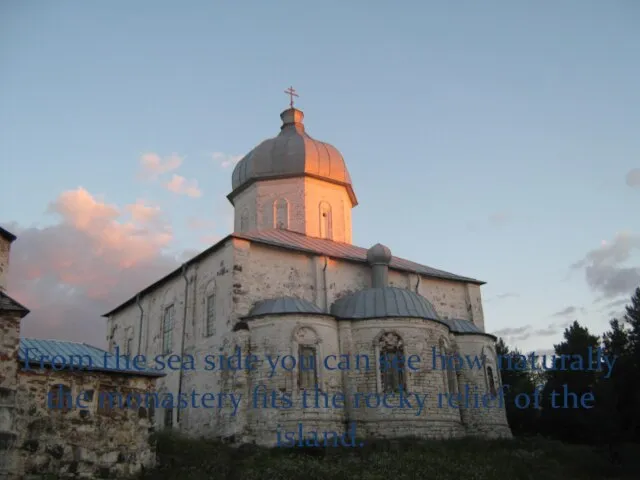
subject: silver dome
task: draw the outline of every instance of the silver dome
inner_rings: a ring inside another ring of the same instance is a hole
[[[424,297],[407,289],[394,287],[383,287],[362,290],[339,299],[331,306],[331,314],[337,318],[346,319],[360,319],[394,317],[414,317],[441,321],[432,304]]]
[[[304,112],[291,107],[280,114],[283,123],[280,133],[276,137],[263,141],[245,156],[236,166],[232,175],[232,192],[229,196],[230,199],[240,190],[259,179],[282,178],[301,176],[309,176],[345,186],[355,207],[357,202],[350,177],[344,159],[338,150],[331,145],[314,139],[306,133],[303,123]]]

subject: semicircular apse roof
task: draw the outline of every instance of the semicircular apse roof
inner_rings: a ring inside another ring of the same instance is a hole
[[[276,314],[289,314],[296,313],[319,314],[327,315],[320,307],[306,300],[296,297],[277,297],[279,298],[268,299],[256,302],[247,317],[251,317],[263,315]]]
[[[484,332],[476,325],[471,321],[460,319],[450,318],[443,321],[450,327],[451,332],[461,334],[478,334],[494,336]]]
[[[331,314],[337,318],[348,319],[359,319],[393,317],[413,317],[441,321],[432,304],[424,297],[407,289],[394,287],[383,287],[362,290],[338,299],[331,307]]]

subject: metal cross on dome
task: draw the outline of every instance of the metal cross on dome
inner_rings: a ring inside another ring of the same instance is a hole
[[[284,91],[284,93],[288,94],[290,97],[290,107],[293,108],[294,106],[294,101],[293,97],[299,97],[295,90],[291,85],[287,90]]]

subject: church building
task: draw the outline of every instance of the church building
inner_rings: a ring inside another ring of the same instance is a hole
[[[194,435],[275,446],[281,432],[309,431],[346,433],[354,427],[359,438],[411,436],[441,438],[466,436],[511,437],[502,401],[502,385],[496,357],[495,337],[486,333],[480,290],[483,281],[450,273],[394,256],[389,248],[379,243],[367,249],[352,244],[352,210],[359,203],[345,161],[335,146],[313,139],[305,130],[303,112],[292,106],[280,114],[282,123],[279,134],[258,144],[235,166],[228,198],[235,208],[234,232],[103,316],[107,319],[109,350],[152,359],[161,354],[195,358],[195,369],[169,369],[156,383],[160,394],[174,396],[214,394],[208,407],[179,406],[156,409],[156,424]],[[253,355],[259,360],[252,369],[207,368],[207,358],[238,357]],[[284,360],[274,369],[266,358]],[[367,398],[380,402],[384,395],[385,401],[376,408]],[[344,403],[335,404],[336,395],[343,395]],[[272,396],[290,400],[271,403]],[[328,404],[315,400],[329,398]]]

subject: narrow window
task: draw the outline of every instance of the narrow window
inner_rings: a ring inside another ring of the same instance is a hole
[[[274,227],[280,229],[287,229],[289,226],[289,220],[288,203],[286,199],[280,199],[274,201],[274,215],[275,223]]]
[[[299,361],[298,365],[299,373],[299,387],[301,390],[312,389],[317,385],[317,373],[316,350],[315,346],[307,345],[299,345]]]
[[[326,202],[321,202],[319,207],[320,221],[320,237],[327,239],[332,239],[332,217],[331,206]]]
[[[130,337],[128,340],[127,338],[126,345],[125,354],[126,356],[130,356],[131,355],[132,345],[132,340]]]
[[[448,352],[447,353],[447,360],[446,373],[448,390],[451,395],[457,393],[457,381],[456,364],[454,355]]]
[[[166,408],[164,414],[164,426],[167,428],[171,428],[173,424],[173,409],[171,408]]]
[[[54,410],[60,411],[64,413],[68,412],[72,408],[73,400],[71,394],[71,389],[68,385],[59,384],[55,385],[50,389],[49,394],[48,404],[51,409]]]
[[[155,424],[155,404],[153,400],[152,400],[147,402],[147,403],[149,410],[148,412],[149,420],[151,424]]]
[[[174,305],[171,305],[165,309],[164,314],[162,328],[163,337],[163,341],[162,348],[163,354],[169,354],[172,350],[172,333],[174,320],[174,316],[175,312]]]
[[[488,384],[490,393],[493,397],[497,396],[497,392],[493,375],[493,371],[491,367],[489,365],[487,368],[487,375],[489,386]]]
[[[215,296],[216,295],[212,294],[207,297],[206,308],[206,315],[205,336],[210,336],[214,334],[215,309]]]
[[[246,208],[241,212],[240,219],[240,232],[244,232],[248,231],[249,227],[249,213],[247,209]]]
[[[399,336],[389,333],[382,336],[379,342],[380,358],[380,376],[382,391],[385,393],[394,393],[406,389],[404,370],[404,349],[402,340]]]

